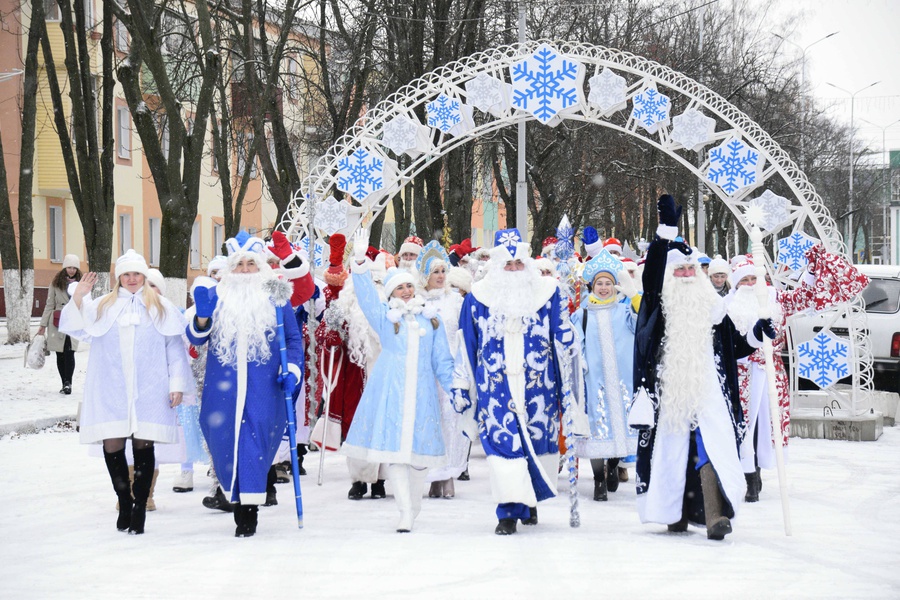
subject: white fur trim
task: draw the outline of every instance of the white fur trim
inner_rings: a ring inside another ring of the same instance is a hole
[[[800,279],[801,283],[810,287],[814,287],[816,280],[814,274],[806,270]]]
[[[659,224],[656,233],[661,239],[672,240],[676,238],[678,234],[678,230],[677,226],[670,226]]]
[[[303,277],[309,273],[309,264],[307,261],[303,260],[300,254],[296,252],[281,261],[282,274],[289,280],[297,279]],[[286,267],[285,264],[290,262],[295,258],[300,258],[301,262],[301,266],[293,268]]]
[[[260,505],[264,503],[266,499],[266,495],[265,491],[260,493],[239,493],[240,504],[245,504]]]
[[[197,338],[205,338],[209,336],[211,332],[211,326],[204,331],[198,331],[195,326],[195,319],[191,318],[188,323],[188,327],[190,328],[190,332]]]
[[[603,243],[602,239],[592,243],[585,243],[585,248],[588,254],[592,257],[597,255],[603,248]]]
[[[293,363],[288,363],[288,372],[294,374],[298,382],[302,380],[302,372],[300,368],[297,364]]]
[[[420,332],[421,326],[416,318],[407,320],[407,350],[405,360],[404,395],[403,404],[403,411],[400,440],[400,453],[404,456],[412,456],[413,450],[413,441],[417,403],[417,393]]]
[[[405,253],[414,253],[417,257],[421,252],[423,247],[411,242],[403,242],[397,255],[401,255]]]
[[[351,260],[351,273],[356,274],[360,274],[365,273],[369,271],[369,261],[365,261],[361,264]]]
[[[529,473],[526,458],[507,459],[494,455],[486,457],[489,468],[493,501],[499,504],[515,502],[524,504],[528,506],[537,506],[537,501]]]
[[[170,377],[169,382],[169,393],[179,392],[183,393],[187,391],[186,381],[181,377]]]

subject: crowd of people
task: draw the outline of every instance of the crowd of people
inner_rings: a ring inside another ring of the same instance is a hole
[[[233,513],[238,538],[256,534],[260,505],[276,504],[275,482],[289,480],[286,393],[296,402],[299,471],[308,446],[344,454],[351,482],[347,499],[386,498],[388,485],[398,510],[397,532],[412,531],[424,497],[452,499],[456,481],[467,481],[472,442],[480,444],[486,458],[499,535],[516,534],[518,525],[538,525],[537,503],[555,496],[564,453],[589,461],[594,482],[593,501],[605,502],[634,471],[639,520],[683,533],[690,524],[705,526],[709,539],[721,540],[730,532],[741,503],[759,500],[762,469],[774,468],[774,445],[788,445],[790,418],[787,379],[777,351],[774,356],[782,437],[770,423],[762,346],[768,338],[777,349],[784,343],[785,318],[795,313],[848,301],[868,283],[846,260],[817,246],[808,252],[809,265],[793,289],[768,288],[770,318],[761,318],[752,257],[708,258],[677,236],[681,209],[668,194],[658,200],[659,227],[644,256],[623,257],[623,244],[588,227],[583,232],[584,256],[576,254],[570,230],[545,241],[541,256],[534,259],[517,229],[497,231],[493,248],[473,248],[469,239],[445,249],[437,242],[408,237],[396,256],[369,245],[368,231],[358,230],[350,243],[341,233],[330,236],[327,266],[313,273],[306,256],[277,231],[268,243],[243,232],[227,242],[228,256],[216,257],[191,289],[193,305],[183,313],[163,296],[165,281],[131,250],[116,261],[113,291],[95,300],[89,296],[98,276],[64,268],[59,277],[61,316],[53,332],[63,355],[80,339],[92,343],[79,428],[82,443],[100,443],[118,503],[117,529],[143,534],[156,465],[155,444],[172,444],[183,450],[176,492],[193,489],[192,467],[199,454],[208,456],[214,485],[203,506]],[[60,367],[64,390],[71,390],[71,369]],[[133,468],[130,473],[125,441],[130,441]]]

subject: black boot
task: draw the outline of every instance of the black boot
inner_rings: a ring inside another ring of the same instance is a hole
[[[270,467],[267,477],[266,498],[263,506],[273,506],[278,504],[276,494],[275,484],[277,480],[277,474],[274,465]],[[253,508],[256,508],[255,504]]]
[[[466,469],[458,476],[457,480],[462,481],[469,481],[470,479],[468,469]]]
[[[525,519],[522,519],[522,524],[530,526],[537,525],[538,523],[538,516],[536,507],[529,507],[529,517]]]
[[[746,487],[746,491],[744,501],[750,503],[759,501],[759,495],[757,481],[758,474],[754,473],[745,473]]]
[[[348,498],[352,500],[358,500],[362,499],[365,495],[367,491],[368,487],[365,482],[354,481],[348,493]]]
[[[240,504],[238,509],[235,512],[235,521],[237,525],[235,533],[235,537],[252,537],[256,532],[258,520],[258,505],[250,505]]]
[[[607,486],[607,479],[605,469],[604,460],[600,459],[591,459],[590,461],[594,476],[594,488],[593,501],[608,501]]]
[[[234,512],[236,506],[229,502],[220,488],[217,488],[215,494],[212,496],[203,497],[202,503],[204,507],[215,510],[220,510],[226,512]]]
[[[386,497],[385,484],[384,480],[378,479],[371,487],[371,498],[376,499],[382,499]]]
[[[498,524],[495,530],[495,534],[500,535],[511,535],[516,533],[517,524],[516,523],[516,519],[500,519]]]
[[[116,526],[119,531],[127,531],[130,525],[133,502],[130,490],[129,472],[124,448],[116,452],[110,453],[103,452],[109,474],[115,491],[118,498],[119,512]]]
[[[616,492],[619,486],[618,468],[619,458],[612,458],[607,461],[606,478],[607,488],[609,492]]]
[[[301,477],[307,475],[307,473],[303,466],[304,457],[307,453],[307,448],[305,444],[297,444],[298,468],[298,473]]]
[[[155,463],[155,449],[152,445],[146,448],[133,450],[135,475],[132,490],[134,501],[131,517],[130,525],[128,529],[129,534],[137,535],[144,533],[147,501],[154,477]]]

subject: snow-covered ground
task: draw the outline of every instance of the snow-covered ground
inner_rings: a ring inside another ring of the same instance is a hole
[[[784,537],[776,474],[765,472],[761,502],[741,506],[734,533],[723,542],[707,541],[704,530],[691,528],[687,534],[667,534],[664,526],[639,524],[632,479],[603,503],[592,502],[589,467],[583,465],[580,492],[581,528],[570,529],[566,494],[539,505],[540,524],[507,538],[494,535],[495,518],[484,455],[473,450],[470,482],[456,482],[456,499],[424,499],[422,511],[410,535],[393,531],[398,516],[388,483],[388,499],[351,501],[345,497],[351,483],[342,457],[326,454],[324,486],[316,486],[320,454],[307,455],[308,476],[303,477],[304,529],[297,529],[291,485],[279,485],[279,506],[260,509],[258,534],[251,539],[235,539],[232,516],[201,507],[209,485],[204,465],[197,464],[194,492],[179,495],[170,490],[177,465],[162,465],[155,496],[158,510],[148,514],[145,536],[129,536],[115,530],[115,498],[102,460],[89,456],[72,429],[56,427],[33,434],[7,434],[0,439],[0,598],[367,598],[629,598],[900,598],[900,451],[900,428],[887,428],[879,442],[860,443],[792,439],[790,453],[789,486],[794,536]],[[53,355],[41,372],[22,368],[23,347],[0,346],[0,427],[75,413],[88,352],[78,351],[74,395],[62,397]]]

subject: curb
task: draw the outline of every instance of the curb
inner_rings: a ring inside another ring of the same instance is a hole
[[[0,424],[0,436],[5,436],[11,434],[25,435],[36,433],[40,431],[54,426],[58,423],[64,421],[73,421],[77,418],[75,414],[56,417],[51,417],[15,423],[5,424]]]

